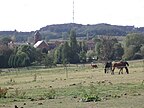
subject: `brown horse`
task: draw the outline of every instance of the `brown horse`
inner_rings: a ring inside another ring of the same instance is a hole
[[[120,71],[123,75],[123,68],[125,68],[127,74],[129,74],[129,71],[127,66],[129,66],[128,62],[124,61],[122,61],[114,63],[112,67],[113,67],[112,72],[113,75],[114,73],[115,68],[116,68],[120,69],[119,73],[120,75]]]
[[[93,68],[97,68],[99,67],[95,64],[91,63],[91,67]]]

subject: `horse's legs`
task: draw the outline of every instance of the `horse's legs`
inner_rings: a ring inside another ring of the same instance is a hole
[[[105,67],[104,72],[107,73],[107,69]]]
[[[120,67],[119,74],[120,76],[121,69]]]
[[[123,75],[123,68],[120,68],[119,73],[119,74],[122,73]]]
[[[119,69],[121,70],[121,74],[123,74],[123,68]]]
[[[112,74],[113,76],[115,68],[116,67],[113,67],[111,75]]]
[[[128,73],[129,75],[129,71],[127,67],[125,67],[127,75]]]
[[[123,74],[123,67],[121,73]]]

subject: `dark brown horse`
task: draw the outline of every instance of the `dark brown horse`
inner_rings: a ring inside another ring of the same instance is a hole
[[[119,75],[121,71],[122,75],[123,73],[123,68],[125,68],[127,74],[129,74],[129,71],[127,66],[129,66],[128,62],[124,61],[122,61],[114,63],[112,67],[113,67],[112,72],[113,75],[114,73],[115,68],[121,69],[119,71]]]
[[[110,71],[111,73],[112,69],[112,63],[113,62],[109,61],[105,63],[104,72],[107,73]]]

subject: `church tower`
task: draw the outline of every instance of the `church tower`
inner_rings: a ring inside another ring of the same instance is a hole
[[[41,33],[40,35],[39,31],[35,31],[37,32],[34,34],[34,44],[41,40]]]

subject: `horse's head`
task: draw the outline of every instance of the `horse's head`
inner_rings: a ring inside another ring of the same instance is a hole
[[[108,61],[110,62],[106,62],[105,64],[105,68],[109,68],[112,67],[112,62]]]

